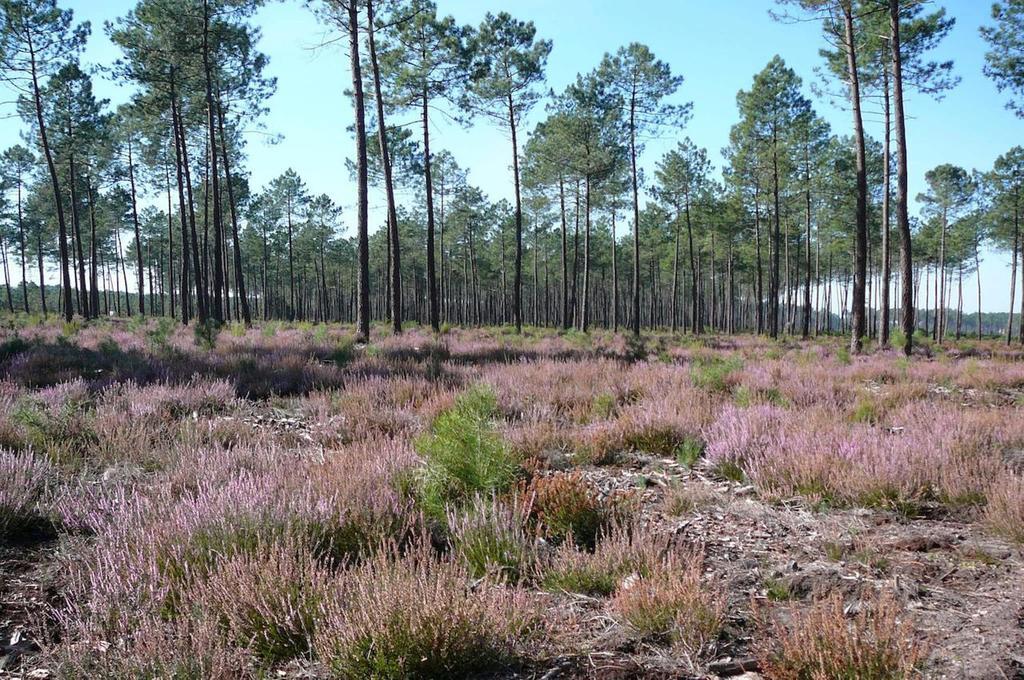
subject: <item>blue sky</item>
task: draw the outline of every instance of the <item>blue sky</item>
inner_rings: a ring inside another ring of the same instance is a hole
[[[771,0],[645,0],[624,3],[618,0],[438,0],[439,11],[453,15],[461,23],[478,23],[486,11],[504,11],[535,22],[539,36],[555,41],[547,71],[549,87],[558,90],[597,64],[605,52],[633,41],[643,42],[686,79],[677,100],[694,102],[694,116],[683,134],[708,149],[718,169],[730,127],[737,121],[735,94],[777,53],[804,78],[808,97],[822,42],[817,23],[781,24],[770,19]],[[296,0],[270,3],[255,18],[263,31],[262,50],[270,56],[270,73],[279,79],[265,122],[267,131],[284,137],[277,145],[267,145],[265,134],[250,134],[248,169],[257,188],[291,166],[301,174],[312,192],[329,194],[343,206],[350,207],[354,195],[344,163],[353,145],[345,129],[351,124],[351,105],[343,93],[349,82],[347,59],[340,45],[319,46],[336,36]],[[913,94],[908,101],[911,195],[922,190],[924,171],[943,162],[987,170],[996,157],[1014,145],[1024,144],[1024,122],[1004,109],[1004,98],[982,74],[985,47],[977,28],[989,20],[989,3],[983,0],[949,0],[943,4],[958,23],[935,57],[954,60],[963,82],[941,102]],[[451,126],[435,116],[434,149],[447,148],[491,198],[511,197],[508,140],[484,119],[467,129]],[[73,8],[77,19],[92,21],[94,32],[84,59],[92,64],[108,64],[118,55],[101,30],[104,21],[127,13],[134,0],[61,0],[61,5]],[[1003,310],[1008,302],[1008,257],[988,252],[982,265],[983,309]],[[849,113],[818,100],[815,105],[839,133],[851,129]],[[0,120],[0,147],[17,141],[21,124],[10,118]],[[117,103],[125,98],[126,91],[114,83],[97,83],[97,92]],[[673,138],[649,144],[643,163],[649,168]],[[973,278],[965,298],[968,312],[976,309]],[[878,116],[868,115],[868,132],[880,138]],[[380,197],[374,196],[371,229],[380,221]],[[543,115],[543,106],[537,107],[527,128]]]

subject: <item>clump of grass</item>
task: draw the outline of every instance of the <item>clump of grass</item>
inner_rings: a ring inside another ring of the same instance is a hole
[[[869,599],[852,618],[847,618],[842,597],[837,594],[816,603],[805,611],[795,613],[789,625],[776,624],[764,632],[768,641],[758,650],[762,674],[769,680],[802,680],[810,678],[847,678],[861,680],[897,680],[918,677],[917,671],[925,656],[925,647],[915,634],[911,625],[902,618],[899,606],[891,594]]]
[[[719,500],[715,492],[702,486],[695,486],[676,484],[669,488],[663,500],[662,505],[663,512],[670,516],[682,516],[702,507],[716,504]]]
[[[765,387],[753,389],[745,385],[741,385],[734,390],[733,397],[733,401],[737,406],[745,408],[759,403],[783,407],[788,406],[788,401],[778,388],[774,387]]]
[[[720,633],[724,619],[724,598],[702,582],[703,561],[697,553],[686,556],[675,556],[645,577],[637,578],[627,587],[620,588],[610,603],[617,617],[630,631],[642,638],[672,644],[696,656],[703,656],[711,650]]]
[[[857,423],[861,423],[875,425],[880,421],[880,410],[877,401],[871,397],[863,395],[857,397],[850,415],[850,421]]]
[[[676,446],[674,452],[676,461],[680,464],[688,468],[696,464],[703,455],[705,450],[705,444],[701,439],[694,437],[686,437],[681,443]]]
[[[345,573],[339,582],[340,594],[327,600],[321,610],[321,622],[314,639],[314,650],[321,661],[338,677],[387,679],[469,677],[496,672],[515,666],[539,629],[539,611],[531,605],[525,592],[484,582],[471,590],[469,572],[461,563],[438,560],[425,544],[401,556],[386,550],[368,562]]]
[[[449,511],[448,522],[452,552],[460,558],[474,578],[492,577],[497,580],[517,583],[529,572],[535,560],[536,552],[533,539],[527,532],[527,519],[521,508],[514,502],[505,503],[495,498],[487,500],[478,497],[466,511]]]
[[[716,393],[729,393],[737,383],[736,373],[742,368],[742,361],[736,357],[721,358],[717,356],[709,358],[699,358],[694,361],[690,371],[691,382],[696,388]]]
[[[787,601],[793,598],[793,594],[789,586],[785,581],[775,578],[770,578],[765,580],[765,594],[768,600],[775,602]]]
[[[721,478],[731,481],[739,483],[746,481],[746,475],[742,468],[735,462],[727,460],[723,460],[716,464],[714,468],[714,473]]]
[[[496,398],[493,391],[485,387],[476,387],[459,396],[452,408],[441,413],[435,420],[429,432],[416,440],[416,450],[426,460],[419,479],[419,499],[425,512],[435,519],[444,520],[448,504],[462,505],[479,495],[487,496],[507,489],[514,483],[518,466],[517,461],[495,428],[493,421],[498,412]]]
[[[662,456],[671,456],[677,452],[678,447],[686,442],[686,438],[674,426],[656,422],[629,423],[623,435],[623,442],[626,449]]]
[[[617,406],[617,402],[614,395],[607,393],[603,393],[594,397],[591,409],[591,417],[598,419],[606,419],[611,418],[614,414]]]

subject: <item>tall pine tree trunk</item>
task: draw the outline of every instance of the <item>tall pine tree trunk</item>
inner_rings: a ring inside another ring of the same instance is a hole
[[[843,0],[842,5],[844,24],[844,48],[846,53],[851,105],[854,123],[854,137],[856,157],[857,197],[856,198],[856,225],[854,249],[854,263],[851,320],[851,351],[858,354],[862,348],[862,339],[865,334],[865,301],[867,258],[867,179],[865,141],[861,107],[860,84],[854,35],[854,16],[852,0]]]
[[[393,333],[398,334],[402,333],[402,310],[401,261],[399,235],[393,185],[391,161],[389,150],[379,67],[376,50],[373,0],[366,0],[367,22],[367,42],[373,82],[377,121],[378,142],[380,151],[387,203],[388,235],[391,245],[390,291],[391,295],[390,304]],[[428,220],[433,224],[432,204],[428,202]],[[429,156],[429,140],[424,136],[425,154]],[[426,168],[425,172],[429,173],[429,160],[426,160]],[[433,233],[428,236],[432,247]],[[432,197],[428,194],[428,201],[432,202]],[[426,111],[426,101],[423,109]],[[426,131],[426,121],[424,127]]]
[[[368,207],[368,187],[365,118],[365,106],[359,49],[359,37],[358,8],[355,0],[348,0],[348,28],[355,122],[357,193],[357,257],[358,261],[356,318],[357,338],[359,342],[368,342],[370,334]]]
[[[891,41],[890,39],[893,85],[893,104],[897,149],[897,224],[900,235],[901,305],[901,325],[904,335],[904,353],[909,356],[912,351],[915,326],[915,315],[913,289],[912,238],[910,229],[908,195],[908,159],[902,76],[902,63],[900,29],[900,0],[890,0],[889,5]]]

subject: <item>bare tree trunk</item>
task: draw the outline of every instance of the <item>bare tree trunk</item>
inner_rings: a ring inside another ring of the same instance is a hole
[[[1010,345],[1012,341],[1012,331],[1015,308],[1014,304],[1015,300],[1019,242],[1020,240],[1019,225],[1016,213],[1015,212],[1013,246],[1011,264],[1011,275],[1009,297],[1009,303],[1008,322],[1006,332],[1006,344]]]
[[[580,328],[584,333],[588,332],[589,318],[590,270],[590,244],[591,222],[591,203],[590,176],[585,177],[585,197],[586,207],[584,247],[583,278],[583,285],[581,319]]]
[[[380,73],[376,50],[373,0],[366,0],[367,24],[367,41],[374,88],[379,143],[387,204],[387,211],[389,234],[391,245],[391,268],[390,272],[391,294],[390,302],[392,322],[392,331],[396,334],[402,333],[402,300],[400,243],[393,185],[391,161],[388,145]],[[429,141],[426,118],[427,103],[425,92],[423,96],[425,173],[427,177],[428,237],[428,256],[432,265],[433,227],[432,202],[430,182]],[[431,322],[435,331],[439,330],[436,323]]]
[[[42,102],[38,80],[35,48],[30,33],[27,42],[30,58],[30,68],[32,87],[32,96],[41,145],[45,156],[53,194],[53,198],[58,224],[58,241],[62,287],[64,293],[62,302],[64,319],[69,322],[73,319],[73,308],[70,295],[71,287],[67,233],[62,194],[53,154],[49,142],[43,115]],[[40,280],[40,287],[44,316],[46,313],[44,275],[40,248],[39,262]]]
[[[612,275],[612,303],[611,308],[613,332],[617,333],[619,324],[619,298],[618,281],[616,229],[617,206],[613,198],[612,206],[611,225],[611,253]]]
[[[680,243],[680,234],[679,223],[680,211],[677,205],[676,210],[676,218],[674,222],[674,242],[673,259],[672,282],[672,288],[670,310],[670,329],[672,333],[676,333],[678,320],[678,313],[677,306],[679,294],[678,273],[679,265]]]
[[[908,161],[902,78],[902,62],[900,32],[900,0],[890,0],[889,5],[890,11],[891,49],[893,72],[893,102],[897,148],[897,223],[900,236],[902,328],[904,335],[904,353],[909,356],[912,352],[915,323],[914,315],[912,247],[909,217],[908,192]]]
[[[370,335],[369,270],[367,159],[363,85],[359,52],[359,37],[358,8],[355,0],[348,0],[348,25],[351,73],[353,83],[356,147],[358,260],[356,329],[359,342],[368,342]]]
[[[517,125],[511,92],[508,96],[508,113],[513,154],[513,164],[515,203],[516,245],[513,302],[513,313],[516,332],[521,333],[522,327],[522,208],[517,136]]]
[[[845,36],[844,40],[847,59],[851,106],[854,120],[854,136],[856,152],[857,197],[853,292],[852,297],[852,324],[851,351],[858,354],[862,349],[862,339],[865,333],[865,303],[867,252],[867,184],[865,143],[861,107],[860,85],[854,36],[854,22],[852,0],[845,0],[842,4],[844,19]]]
[[[561,216],[561,255],[562,277],[562,286],[561,295],[562,299],[561,322],[562,330],[568,330],[569,326],[569,291],[568,268],[567,235],[567,230],[565,206],[564,184],[564,180],[560,175],[559,180],[560,214]]]
[[[630,150],[632,192],[633,204],[633,266],[631,312],[631,323],[633,334],[639,337],[640,333],[640,248],[639,225],[639,203],[636,134],[636,117],[637,94],[635,85],[630,97],[629,120]]]
[[[222,98],[217,96],[217,107],[220,136],[222,142],[221,149],[227,188],[229,209],[232,229],[232,249],[236,283],[235,287],[243,321],[246,326],[251,326],[252,320],[246,289],[243,271],[236,205],[225,132],[225,113],[222,104]]]

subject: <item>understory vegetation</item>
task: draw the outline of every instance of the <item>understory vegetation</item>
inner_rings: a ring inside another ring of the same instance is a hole
[[[351,326],[284,324],[203,334],[157,322],[104,321],[65,326],[21,320],[0,330],[0,594],[14,603],[19,583],[43,582],[42,595],[11,608],[0,630],[35,643],[16,663],[63,677],[255,678],[267,676],[361,678],[548,677],[715,677],[732,662],[772,678],[908,678],[1012,667],[1013,649],[1024,637],[1011,612],[979,593],[1001,591],[1010,609],[1024,582],[1024,418],[1024,353],[996,342],[971,341],[906,357],[882,350],[850,357],[841,338],[778,342],[754,337],[654,336],[643,345],[609,333],[566,334],[527,328],[521,336],[498,329],[453,330],[438,337],[415,328],[397,337],[375,328],[371,345],[355,344]],[[965,637],[974,628],[991,632],[983,645]]]

